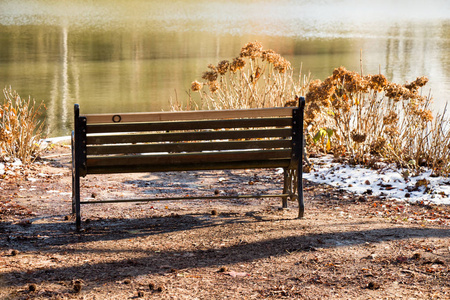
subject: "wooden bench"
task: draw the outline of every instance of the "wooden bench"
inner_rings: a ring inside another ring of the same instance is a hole
[[[282,197],[282,208],[287,208],[287,201],[297,199],[299,207],[298,217],[302,219],[304,212],[302,177],[303,132],[303,116],[305,101],[302,96],[299,107],[209,111],[165,112],[110,114],[80,114],[79,104],[75,104],[74,110],[75,116],[72,138],[72,212],[76,217],[77,231],[81,226],[80,204],[145,201],[227,198],[227,196],[151,198],[140,199],[80,200],[80,178],[90,174],[99,174],[178,171],[270,168],[284,168],[284,185],[282,194],[228,196],[228,198],[246,198]]]

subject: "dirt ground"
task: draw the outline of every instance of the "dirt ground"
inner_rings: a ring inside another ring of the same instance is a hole
[[[69,150],[67,146],[56,146],[36,164],[8,171],[0,180],[0,299],[7,299],[450,299],[450,207],[389,201],[368,195],[358,196],[327,186],[305,182],[305,219],[296,219],[297,203],[289,203],[290,209],[280,210],[281,199],[171,201],[82,205],[83,230],[77,234],[71,215],[71,183]],[[278,193],[282,186],[282,175],[273,170],[228,171],[130,174],[88,176],[82,180],[82,199],[126,198],[156,196],[234,194],[245,192]]]

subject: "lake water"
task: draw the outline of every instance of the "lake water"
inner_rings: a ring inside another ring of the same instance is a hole
[[[200,78],[207,65],[237,56],[242,46],[248,42],[258,40],[267,48],[273,49],[288,59],[297,72],[302,64],[303,73],[311,72],[313,78],[324,79],[332,73],[333,69],[342,65],[351,70],[360,71],[360,53],[362,52],[364,74],[382,72],[391,80],[398,83],[414,80],[418,76],[426,75],[431,80],[423,92],[433,94],[435,111],[442,110],[450,95],[450,0],[417,1],[413,0],[397,0],[359,1],[355,0],[327,1],[242,0],[236,1],[160,1],[138,0],[117,1],[63,0],[0,0],[0,82],[2,86],[11,86],[23,97],[30,95],[37,100],[44,100],[47,107],[46,115],[48,136],[68,135],[72,127],[73,103],[79,103],[82,113],[94,113],[168,110],[170,98],[184,100],[192,81]]]

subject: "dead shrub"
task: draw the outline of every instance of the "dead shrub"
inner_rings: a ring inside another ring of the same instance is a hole
[[[392,162],[396,162],[400,167],[415,168],[422,166],[430,167],[440,174],[448,174],[450,167],[450,146],[448,122],[444,114],[434,117],[430,109],[431,97],[422,96],[420,92],[422,87],[429,81],[426,77],[419,77],[415,81],[401,85],[390,82],[381,74],[364,76],[341,67],[334,70],[333,74],[323,81],[317,80],[310,82],[306,96],[307,104],[305,115],[305,125],[313,132],[318,132],[324,128],[333,130],[333,137],[329,149],[346,147],[345,153],[351,156],[358,163],[366,163],[368,154]]]
[[[0,158],[4,160],[19,158],[24,164],[29,163],[35,160],[40,152],[41,148],[40,141],[42,136],[43,126],[43,122],[39,120],[42,110],[46,108],[43,103],[36,105],[36,101],[30,98],[26,99],[22,99],[17,92],[10,87],[2,89],[5,98],[3,103],[0,107]]]
[[[238,56],[231,60],[222,60],[216,65],[210,64],[202,76],[203,82],[195,81],[191,84],[191,91],[188,92],[189,98],[185,106],[177,102],[171,104],[173,110],[207,109],[209,110],[254,108],[291,106],[296,105],[295,96],[305,94],[308,80],[307,76],[302,77],[300,71],[298,78],[294,78],[293,70],[289,61],[271,49],[265,50],[260,42],[255,41],[246,44],[241,50]]]

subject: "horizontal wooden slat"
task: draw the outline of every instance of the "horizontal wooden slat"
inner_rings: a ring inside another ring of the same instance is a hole
[[[200,164],[157,165],[147,165],[125,166],[91,166],[88,170],[88,174],[102,174],[125,173],[157,172],[178,171],[212,170],[244,169],[267,168],[276,168],[280,167],[285,168],[289,167],[291,160],[289,159],[275,159],[271,160],[261,160],[238,162],[212,162]]]
[[[290,137],[292,133],[291,128],[284,128],[280,129],[270,129],[248,130],[224,130],[214,131],[192,132],[163,133],[157,134],[133,134],[111,135],[87,136],[87,145],[100,144],[117,144],[134,143],[157,142],[167,142],[186,141],[207,140],[234,139],[257,138],[280,137]]]
[[[287,116],[291,116],[293,108],[291,107],[281,107],[277,108],[244,109],[240,110],[224,110],[202,111],[163,112],[143,113],[99,114],[90,114],[80,115],[87,118],[87,124],[110,123],[115,123],[113,119],[124,123],[135,122],[169,121],[182,120],[213,119],[244,118],[247,117],[266,117]]]
[[[292,140],[254,140],[252,141],[237,141],[215,142],[176,143],[147,144],[127,145],[111,145],[93,146],[87,147],[87,155],[123,154],[138,153],[165,152],[196,152],[216,150],[227,150],[250,149],[290,148],[292,145]]]
[[[156,165],[172,165],[195,164],[200,164],[214,162],[228,162],[251,161],[260,160],[281,159],[290,158],[291,154],[291,150],[267,150],[245,151],[232,151],[212,152],[190,153],[163,154],[157,155],[143,155],[101,156],[97,156],[87,159],[87,168],[89,173],[89,167],[102,166],[114,166],[118,167],[123,166]]]
[[[96,124],[87,124],[87,134],[100,133],[127,132],[161,131],[191,130],[202,129],[240,128],[275,127],[283,127],[292,125],[292,117],[281,117],[279,118],[265,118],[243,119],[211,120],[181,121],[161,122],[139,123],[130,123]]]

